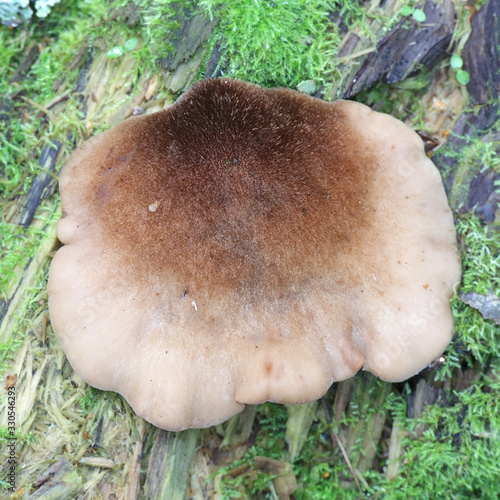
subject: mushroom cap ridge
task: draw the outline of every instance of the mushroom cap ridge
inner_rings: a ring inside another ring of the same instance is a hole
[[[461,275],[453,222],[439,174],[424,152],[422,141],[400,121],[350,101],[327,103],[287,89],[268,89],[224,78],[197,83],[171,107],[153,115],[131,118],[85,142],[67,161],[60,178],[63,215],[56,230],[63,245],[52,262],[49,280],[49,303],[52,325],[74,369],[92,386],[121,393],[137,413],[159,427],[174,430],[218,424],[243,409],[243,405],[269,400],[283,403],[302,402],[321,397],[334,380],[343,380],[363,368],[388,381],[399,381],[415,374],[443,352],[452,335],[453,323],[448,299]]]

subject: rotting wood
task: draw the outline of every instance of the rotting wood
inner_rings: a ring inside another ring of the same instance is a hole
[[[426,407],[441,402],[443,405],[446,401],[446,397],[445,392],[442,388],[434,386],[422,378],[417,383],[415,387],[408,396],[407,409],[407,413],[408,417],[415,419],[419,418],[423,413]],[[425,426],[422,424],[415,429],[415,435],[421,436],[425,430]]]
[[[303,404],[292,404],[286,405],[288,416],[286,427],[286,439],[290,456],[290,461],[293,462],[299,455],[306,440],[313,422],[315,418],[316,410],[318,406],[318,400]]]
[[[388,383],[380,381],[373,376],[363,373],[356,377],[354,393],[356,393],[357,405],[357,411],[359,415],[357,424],[348,428],[345,433],[345,445],[347,453],[350,455],[354,448],[360,446],[360,453],[356,453],[356,456],[352,458],[353,463],[353,467],[363,473],[372,467],[377,451],[377,445],[380,441],[383,428],[386,418],[387,410],[383,408],[386,399],[392,389],[392,385]],[[352,408],[348,413],[352,413]]]
[[[20,82],[25,76],[38,58],[40,54],[40,49],[37,43],[33,41],[31,41],[25,51],[25,55],[24,56],[10,80],[10,83]]]
[[[224,430],[224,437],[220,447],[232,446],[246,442],[249,438],[252,432],[253,425],[257,411],[259,405],[246,405],[243,411],[229,420]]]
[[[165,75],[164,84],[173,92],[178,92],[186,88],[189,84],[201,65],[207,50],[206,42],[212,33],[218,21],[217,18],[210,20],[197,9],[184,8],[179,10],[174,20],[179,26],[175,32],[169,35],[169,40],[165,43],[173,43],[174,49],[168,57],[162,59],[158,59],[157,64],[165,70]]]
[[[125,500],[135,500],[139,497],[140,485],[141,461],[141,456],[146,427],[145,422],[140,418],[137,423],[137,438],[131,458],[129,462],[128,479],[128,485],[125,494]]]
[[[266,457],[260,456],[256,456],[254,462],[254,468],[266,474],[277,476],[273,480],[274,487],[280,500],[289,500],[291,494],[293,494],[297,488],[297,483],[292,465],[289,463]]]
[[[149,458],[149,463],[145,483],[143,488],[145,497],[152,500],[168,499],[173,500],[184,500],[187,492],[190,465],[194,454],[199,433],[199,430],[192,429],[175,433],[156,429],[154,443]]]
[[[344,381],[339,382],[336,389],[335,393],[334,408],[334,415],[335,421],[339,422],[342,418],[346,409],[352,393],[355,383],[355,377],[352,377]]]
[[[185,63],[194,56],[199,49],[203,47],[217,24],[218,19],[208,20],[201,12],[194,12],[188,8],[179,9],[174,21],[180,26],[175,33],[170,35],[169,42],[173,44],[174,48],[168,57],[157,61],[158,65],[173,73],[180,66]]]
[[[362,493],[362,491],[357,472],[354,468],[351,462],[347,452],[343,443],[338,433],[332,424],[332,420],[328,406],[324,398],[322,398],[321,401],[323,410],[326,420],[328,424],[331,428],[330,432],[332,445],[334,446],[337,445],[346,463],[359,492]]]
[[[470,97],[469,103],[480,107],[461,115],[456,122],[446,147],[441,149],[433,157],[434,162],[443,172],[449,172],[445,182],[445,187],[449,193],[450,207],[463,213],[468,212],[474,207],[477,215],[489,223],[500,217],[500,195],[494,185],[500,180],[500,175],[491,170],[485,170],[472,162],[462,161],[461,151],[474,140],[499,142],[500,138],[497,130],[491,130],[500,118],[498,99],[500,92],[500,57],[495,37],[500,33],[500,2],[493,0],[489,0],[472,19],[472,32],[464,47],[463,56],[464,64],[470,75],[470,81],[467,87]]]
[[[500,23],[500,3],[496,0],[489,0],[472,19],[472,34],[466,44],[463,54],[464,66],[468,71],[471,79],[467,86],[471,104],[482,105],[497,101],[500,94],[500,60],[498,38]]]
[[[400,466],[400,458],[402,453],[404,432],[401,428],[401,423],[400,419],[395,419],[392,426],[391,435],[388,448],[388,463],[386,473],[387,478],[390,480],[396,479],[398,475]]]
[[[349,98],[355,94],[367,88],[375,82],[381,80],[386,83],[393,83],[401,81],[415,71],[419,65],[430,67],[434,65],[439,58],[443,57],[451,40],[455,23],[455,7],[453,1],[447,0],[437,3],[430,1],[426,2],[423,9],[427,19],[422,23],[418,23],[409,16],[401,20],[379,43],[376,50],[368,55],[360,69],[352,79],[344,95],[345,98]]]
[[[478,310],[484,318],[489,319],[500,325],[500,298],[492,292],[486,295],[482,295],[474,292],[469,292],[460,296],[464,302]]]
[[[62,145],[60,141],[55,141],[50,145],[45,146],[39,161],[39,165],[43,170],[34,177],[30,188],[27,194],[21,214],[19,218],[18,224],[26,227],[30,224],[39,205],[42,197],[47,198],[56,187],[56,181],[52,174],[54,173],[56,160]],[[48,189],[49,193],[44,192]]]
[[[498,55],[496,45],[489,42],[484,44],[478,49],[476,44],[480,43],[482,33],[485,40],[485,33],[498,33],[498,28],[486,27],[486,22],[490,24],[495,22],[499,18],[493,9],[498,7],[498,2],[496,2],[491,1],[482,9],[487,8],[475,23],[473,31],[477,34],[470,39],[475,41],[471,41],[466,47],[464,54],[464,60],[471,75],[471,82],[468,88],[473,89],[473,85],[483,85],[478,95],[498,96],[498,82],[496,77],[484,78],[484,68],[497,72],[493,75],[499,75],[498,66],[494,66],[498,60]],[[479,174],[470,181],[470,189],[466,197],[457,196],[457,206],[460,206],[462,211],[467,211],[477,202],[474,200],[480,200],[478,208],[484,207],[484,213],[495,214],[495,199],[490,196],[493,191],[494,182],[499,179],[491,171],[484,174]],[[110,102],[115,103],[124,98],[125,92],[123,88],[124,84],[120,82],[113,87],[113,96],[93,96],[99,97],[98,108],[92,116],[96,124],[116,123],[132,113],[135,102],[128,101],[122,106],[113,109],[114,114],[111,120],[109,114]],[[490,128],[498,119],[498,109],[493,105],[491,100],[488,100],[483,107],[477,116],[473,115],[469,115],[464,118],[460,119],[454,131],[456,133],[478,137]],[[20,286],[16,294],[16,300],[21,298],[26,291],[34,282],[34,277],[38,275],[40,270],[46,262],[52,246],[55,242],[55,237],[50,245],[42,245],[41,254],[31,261],[17,282]],[[80,498],[79,493],[81,490],[82,479],[86,480],[85,472],[76,469],[73,463],[69,462],[68,476],[61,472],[62,476],[69,479],[69,485],[57,483],[57,490],[55,486],[52,491],[53,494],[61,494],[61,497],[56,497],[44,496],[44,498]],[[40,384],[45,382],[47,385],[44,389],[44,394],[48,398],[53,390],[50,385],[54,384],[54,380],[58,380],[62,377],[56,378],[57,371],[61,369],[63,356],[59,348],[55,346],[55,343],[49,332],[49,344],[50,352],[53,352],[57,361],[50,360],[49,367],[51,376],[47,376],[47,381],[39,380],[36,382]],[[140,487],[140,459],[142,451],[142,439],[134,442],[131,453],[134,470],[130,475],[130,483],[129,498],[136,498]],[[198,70],[201,64],[201,60],[198,53],[197,57],[188,58],[180,64],[176,71],[178,76],[175,82],[175,88],[182,90],[183,82],[189,82],[192,76],[194,71]],[[362,54],[363,50],[359,47],[359,43],[355,43],[349,50],[345,49],[343,57],[349,58],[349,54],[355,54],[356,58],[350,69],[345,69],[345,75],[351,75],[355,74],[355,71],[359,71],[360,65],[370,55]],[[28,416],[25,422],[26,430],[35,429],[40,432],[37,428],[38,422],[37,415],[33,411],[33,414]],[[31,363],[24,363],[24,370],[28,367],[33,368],[33,354],[27,355],[28,344],[33,340],[28,338],[20,352],[24,351],[22,358],[24,360],[31,356]],[[106,58],[105,54],[101,54],[102,62],[111,66],[123,64],[122,70],[125,70],[130,61],[125,61],[124,57],[122,61],[112,61]],[[67,418],[67,414],[63,414],[62,403],[57,408],[59,412],[52,422],[52,427],[57,427],[58,423]],[[13,317],[14,313],[18,313],[20,309],[20,301],[15,302],[9,302],[9,313],[6,321]],[[350,395],[347,384],[343,386],[346,390],[346,398],[341,403],[335,405],[336,415],[337,421],[337,408],[347,408]],[[111,77],[109,73],[105,74],[101,73],[101,81],[96,81],[93,85],[95,88],[99,85],[106,86]],[[395,450],[394,457],[399,457],[400,453],[397,448],[401,436],[397,434],[397,423],[395,422],[393,428],[394,439],[398,438],[399,440],[392,449]],[[76,432],[72,429],[83,427],[82,421],[85,420],[78,415],[75,415],[73,425],[70,432]],[[159,102],[152,101],[142,108],[146,109],[149,106],[153,110],[163,107],[163,101]],[[29,498],[39,498],[33,495],[40,494],[39,493],[48,482],[42,483],[35,482],[32,487],[39,489]],[[85,76],[89,68],[82,69],[82,78],[79,86],[79,90],[84,90]],[[144,90],[146,86],[143,88],[144,100],[147,101],[153,96],[150,91]],[[450,144],[455,147],[460,148],[460,142],[455,140],[453,135],[450,140]],[[5,323],[0,327],[3,334],[9,329],[11,323]],[[343,82],[342,88],[345,90],[350,83],[347,76],[345,76]],[[92,491],[97,495],[99,489],[94,487],[86,493],[91,496]],[[493,52],[493,59],[489,59],[491,54],[486,52],[492,47],[496,47]],[[93,476],[92,484],[97,480],[107,476]],[[387,6],[392,5],[395,10],[396,2],[384,2]],[[113,491],[117,492],[118,498],[122,490],[117,486]],[[64,373],[66,377],[69,373],[69,370],[66,365]],[[65,466],[63,461],[61,464],[59,458],[58,462],[61,469]],[[474,190],[474,182],[478,183],[478,190]],[[92,92],[92,85],[89,85],[87,91]],[[74,492],[68,493],[72,487],[76,488]],[[89,73],[91,77],[94,70],[91,68]],[[203,483],[204,479],[200,477],[198,482]],[[89,57],[84,64],[86,64],[91,61]],[[166,451],[158,449],[156,450],[160,453]],[[174,80],[173,75],[166,76]],[[87,102],[91,94],[87,93]],[[44,107],[50,110],[50,104]],[[56,474],[53,476],[57,479],[60,475]],[[476,192],[473,199],[471,192]],[[141,80],[140,86],[144,84],[144,80]],[[351,36],[351,40],[355,40],[355,36]],[[36,54],[38,48],[31,53]],[[471,94],[475,95],[475,91],[471,90]],[[465,200],[461,205],[459,200]],[[392,474],[398,474],[396,469]],[[483,86],[487,81],[488,87]],[[352,474],[356,477],[357,471]],[[63,110],[64,104],[60,103]],[[208,472],[205,479],[209,478]],[[372,39],[368,43],[373,44]],[[56,469],[48,469],[53,472]],[[57,116],[56,111],[52,114]],[[354,379],[353,380],[348,383],[354,383]],[[475,64],[478,70],[474,69]],[[33,467],[33,470],[40,470]],[[345,47],[349,47],[346,42]],[[82,382],[78,381],[76,383],[80,384]],[[158,482],[162,479],[158,477]],[[339,439],[338,434],[335,438]],[[162,480],[166,481],[165,476]],[[485,88],[488,92],[485,94]],[[484,134],[482,137],[488,137]],[[109,479],[110,482],[115,479]],[[41,368],[37,365],[38,370]],[[125,488],[129,488],[127,484]],[[481,215],[482,212],[477,212]],[[363,389],[368,391],[368,388]]]
[[[76,467],[68,458],[63,455],[40,476],[34,483],[36,490],[33,494],[29,495],[28,500],[42,499],[45,500],[69,500],[75,498],[78,493],[82,490],[82,481],[77,472]]]
[[[387,383],[383,383],[380,391],[373,400],[372,407],[376,410],[374,414],[369,417],[362,444],[362,451],[356,465],[357,470],[362,474],[373,468],[374,463],[377,457],[378,450],[378,446],[381,441],[382,433],[387,417],[387,409],[383,408],[385,400],[392,389],[392,384]]]
[[[500,1],[489,0],[472,19],[472,32],[464,47],[463,55],[464,65],[469,70],[470,81],[467,87],[469,94],[469,103],[476,106],[474,110],[463,114],[458,118],[446,147],[433,156],[433,161],[440,170],[449,173],[444,180],[451,208],[461,213],[473,212],[488,225],[492,231],[499,232],[498,225],[500,221],[500,192],[496,186],[500,181],[500,175],[491,168],[487,169],[483,166],[467,160],[461,152],[474,141],[496,144],[496,155],[500,154],[500,132],[497,127],[500,116],[500,109],[498,101],[500,94],[500,56],[497,37],[500,30]],[[494,294],[482,295],[471,293],[460,296],[465,303],[479,310],[484,317],[500,324],[500,299]]]
[[[83,457],[77,462],[82,465],[87,465],[93,467],[107,468],[111,468],[115,467],[115,463],[111,459],[102,457]]]
[[[443,389],[432,385],[424,379],[420,379],[408,397],[407,412],[408,416],[415,419],[421,416],[427,406],[437,403],[440,399],[445,403],[445,393]]]
[[[419,65],[430,67],[445,55],[452,37],[455,24],[455,5],[453,0],[445,0],[441,2],[427,1],[423,7],[426,17],[426,22],[418,23],[410,17],[402,19],[389,33],[381,36],[382,31],[377,33],[376,28],[377,21],[372,22],[374,31],[380,39],[375,50],[356,60],[356,65],[346,64],[341,69],[341,75],[331,94],[330,98],[349,98],[366,89],[378,81],[382,81],[386,83],[395,83],[401,81],[419,69]],[[338,55],[342,58],[366,48],[366,40],[349,31],[344,42],[344,49]],[[383,9],[384,14],[391,16],[402,6],[396,2],[385,2]]]
[[[44,265],[46,264],[50,254],[56,245],[56,233],[54,224],[46,225],[42,223],[42,227],[47,236],[41,244],[37,253],[20,273],[17,279],[7,291],[7,300],[0,319],[0,342],[5,342],[10,335],[17,320],[16,314],[18,314],[23,310],[24,304],[24,296],[28,289],[34,286],[39,275]]]

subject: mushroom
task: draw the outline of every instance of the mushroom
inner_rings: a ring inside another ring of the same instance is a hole
[[[50,268],[49,303],[52,325],[73,368],[92,386],[121,393],[137,413],[160,428],[174,430],[218,424],[244,409],[244,405],[264,402],[297,403],[320,398],[334,381],[344,380],[363,368],[388,381],[401,381],[417,373],[442,353],[452,337],[453,323],[449,300],[461,271],[452,216],[438,171],[425,154],[421,139],[402,122],[355,102],[340,101],[328,103],[288,89],[268,89],[226,78],[198,82],[168,109],[146,116],[133,117],[85,142],[71,155],[60,176],[62,215],[56,229],[63,246],[57,252]]]

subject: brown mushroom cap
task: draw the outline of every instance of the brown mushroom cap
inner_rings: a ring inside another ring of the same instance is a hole
[[[271,401],[286,403],[303,402],[321,397],[334,381],[348,378],[363,368],[388,381],[400,381],[418,372],[443,352],[451,337],[453,325],[449,299],[461,273],[452,217],[437,169],[426,156],[420,138],[400,121],[353,102],[326,103],[290,90],[263,88],[233,80],[221,79],[198,82],[170,108],[156,114],[132,118],[84,143],[67,162],[60,179],[63,215],[57,226],[59,239],[65,244],[56,254],[50,270],[49,290],[51,322],[73,367],[92,386],[121,393],[137,413],[159,427],[174,430],[218,424],[243,409],[243,405]]]

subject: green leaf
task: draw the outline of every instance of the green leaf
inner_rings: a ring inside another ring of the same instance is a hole
[[[316,84],[314,80],[305,80],[301,82],[296,87],[298,91],[311,95],[315,93],[316,91]]]
[[[116,58],[122,56],[124,52],[122,47],[120,46],[115,46],[107,52],[107,56],[111,58]]]
[[[424,22],[426,19],[426,15],[423,10],[419,9],[415,9],[413,12],[413,18],[418,22]]]
[[[131,51],[136,48],[136,47],[138,43],[138,38],[131,38],[124,43],[123,46],[124,51],[127,52]]]
[[[463,60],[460,55],[455,54],[451,56],[450,60],[450,64],[453,69],[458,70],[462,68],[463,64]]]
[[[402,7],[401,11],[400,9],[400,14],[405,17],[411,15],[413,10],[412,9],[409,5]]]
[[[459,70],[456,74],[456,78],[459,83],[463,85],[467,85],[468,84],[470,80],[470,76],[468,72],[464,70]]]

